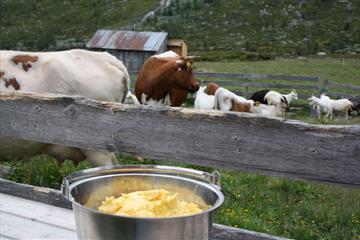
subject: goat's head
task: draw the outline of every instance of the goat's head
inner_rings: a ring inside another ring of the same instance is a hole
[[[204,86],[200,86],[197,92],[197,94],[201,93],[205,93],[205,91],[207,87],[206,85]]]
[[[292,89],[291,93],[293,97],[294,100],[297,100],[298,98],[298,97],[297,93],[295,89]]]

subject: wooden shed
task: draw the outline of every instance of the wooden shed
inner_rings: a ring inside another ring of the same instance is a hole
[[[142,65],[150,56],[167,51],[167,43],[168,33],[162,32],[145,32],[125,31],[103,30],[98,30],[86,45],[87,48],[100,51],[106,51],[115,56],[124,63],[124,64],[130,72],[135,71],[139,71]]]
[[[171,50],[175,52],[181,56],[186,57],[187,55],[187,46],[184,40],[182,39],[169,38],[167,42],[167,46],[168,50]]]

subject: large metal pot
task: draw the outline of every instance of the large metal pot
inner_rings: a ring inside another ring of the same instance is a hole
[[[151,240],[184,239],[208,239],[210,229],[212,225],[214,211],[222,204],[224,199],[223,195],[220,191],[220,177],[218,172],[209,173],[190,169],[166,166],[144,165],[124,165],[122,166],[111,166],[88,169],[74,173],[64,178],[62,186],[62,192],[64,196],[72,202],[76,223],[77,233],[79,239],[141,239]],[[122,193],[127,193],[135,191],[157,189],[163,188],[172,193],[178,193],[181,200],[193,202],[201,206],[207,205],[211,205],[210,208],[198,214],[187,216],[167,218],[141,218],[112,215],[99,212],[97,208],[105,198],[107,196],[114,196],[118,197]]]

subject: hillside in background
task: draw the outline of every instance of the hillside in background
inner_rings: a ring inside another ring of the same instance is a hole
[[[138,28],[157,31],[161,30],[169,32],[171,36],[185,38],[193,53],[215,52],[229,56],[237,57],[234,51],[248,51],[262,54],[291,55],[300,55],[313,54],[319,51],[325,51],[333,53],[360,53],[360,0],[338,0],[334,1],[316,0],[302,0],[298,1],[286,0],[269,1],[265,0],[225,0],[221,1],[211,0],[174,0],[170,6],[157,13],[151,20]]]
[[[159,5],[159,0],[105,0],[103,1],[91,0],[0,0],[0,49],[13,49],[34,51],[43,50],[58,50],[79,47],[84,47],[85,43],[90,39],[97,29],[105,28],[114,29],[130,29],[134,23],[139,21],[151,10],[156,9]]]
[[[180,37],[186,39],[191,54],[201,54],[205,60],[215,58],[242,59],[244,53],[251,52],[255,54],[245,54],[245,60],[260,55],[266,59],[273,56],[292,56],[313,54],[319,51],[325,51],[330,53],[351,54],[360,53],[360,0],[336,0],[332,1],[320,0],[278,0],[274,1],[258,0],[172,0],[168,6],[160,9],[145,21],[141,21],[145,15],[159,7],[160,0],[129,0],[117,1],[113,0],[99,1],[90,0],[54,1],[0,0],[0,49],[45,50],[55,50],[77,47],[82,47],[97,29],[110,29],[160,31],[168,31],[171,37]]]

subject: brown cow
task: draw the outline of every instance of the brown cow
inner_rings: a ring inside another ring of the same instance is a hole
[[[192,71],[192,59],[181,57],[174,52],[169,51],[162,54],[152,56],[145,62],[139,72],[135,87],[135,94],[139,101],[144,104],[143,99],[147,101],[164,102],[167,96],[170,96],[170,106],[181,106],[185,101],[189,92],[196,92],[199,88],[199,83],[195,78]]]
[[[221,87],[217,84],[213,82],[209,82],[211,83],[208,83],[207,88],[207,94],[210,95],[215,95],[216,90]]]

